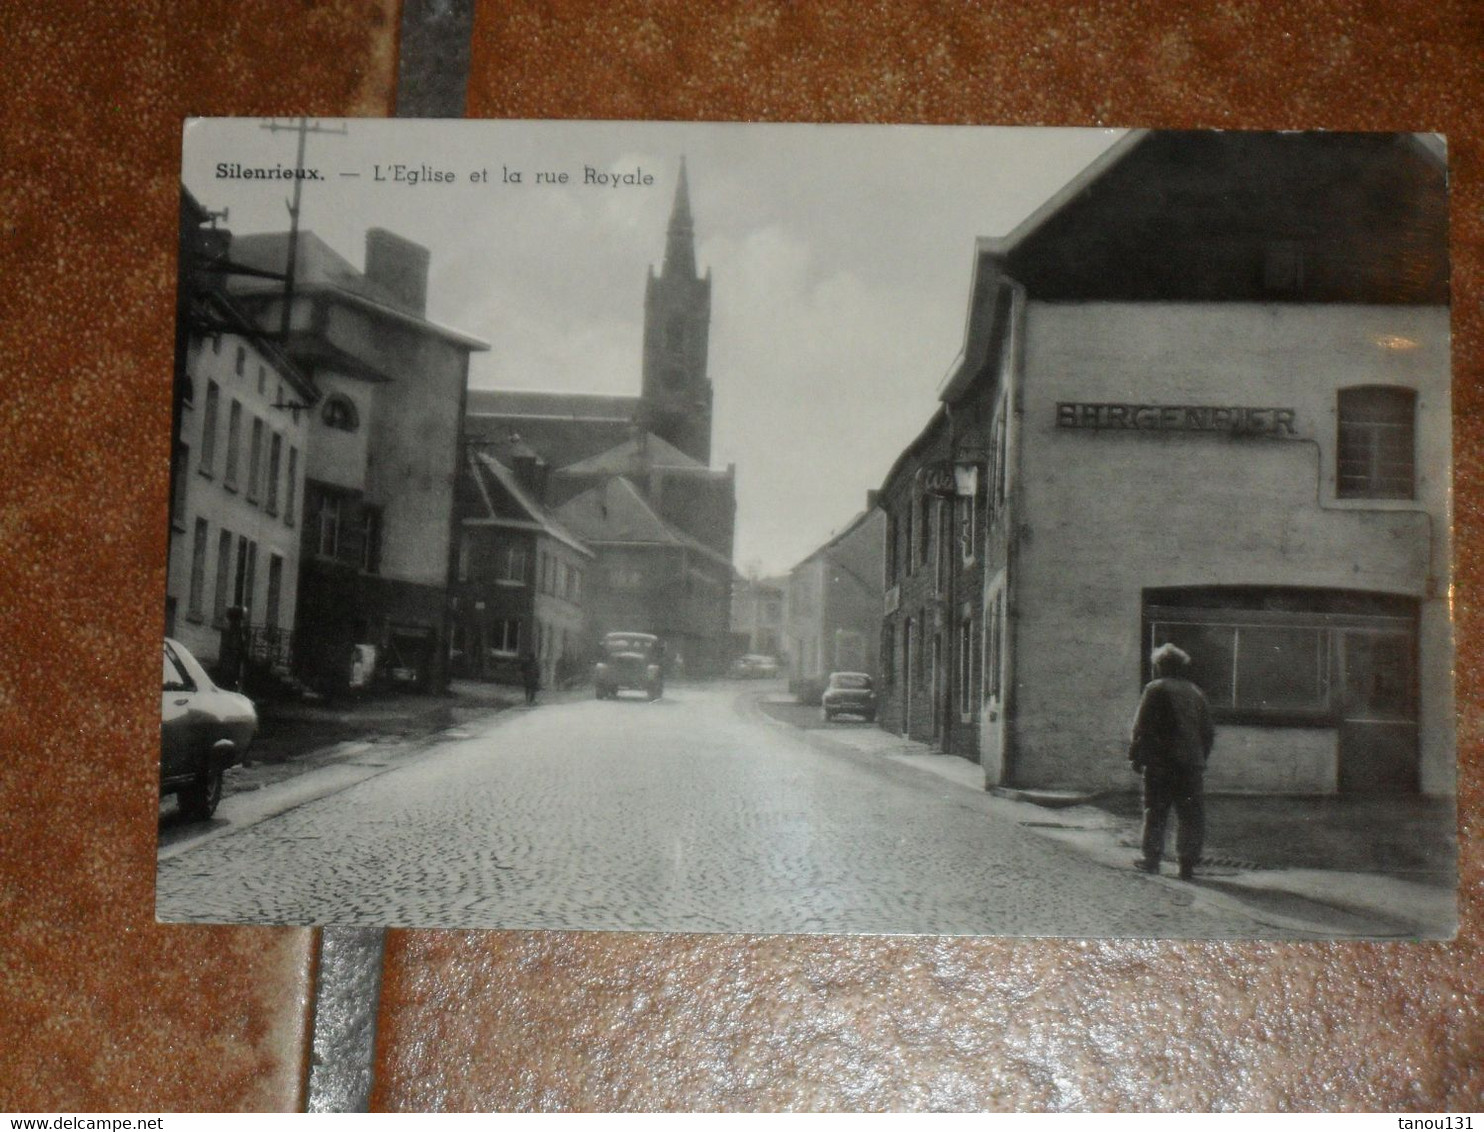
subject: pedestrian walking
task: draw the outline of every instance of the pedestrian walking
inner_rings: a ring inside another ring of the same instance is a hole
[[[1143,776],[1143,809],[1142,856],[1135,865],[1147,873],[1158,873],[1165,846],[1168,815],[1173,807],[1178,823],[1176,847],[1181,880],[1191,879],[1204,842],[1204,772],[1214,741],[1214,728],[1205,694],[1188,678],[1192,658],[1177,646],[1167,643],[1156,648],[1150,656],[1154,678],[1144,689],[1134,723],[1128,758],[1134,770]]]
[[[536,657],[530,653],[526,653],[521,656],[520,664],[521,676],[525,694],[525,700],[528,705],[535,705],[540,684],[539,664]]]
[[[246,678],[249,644],[246,611],[241,605],[232,605],[225,610],[225,623],[220,631],[218,659],[214,679],[219,686],[227,690],[239,692],[243,690]]]

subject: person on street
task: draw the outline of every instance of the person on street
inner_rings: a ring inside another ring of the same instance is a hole
[[[225,624],[221,630],[217,668],[214,679],[219,686],[226,690],[240,692],[244,689],[248,656],[248,634],[246,612],[242,606],[233,605],[225,610]]]
[[[528,705],[535,705],[540,683],[539,665],[536,657],[529,652],[522,654],[520,661],[521,676],[525,694],[525,700]]]
[[[1142,856],[1135,865],[1145,872],[1158,874],[1165,847],[1167,819],[1172,807],[1178,819],[1177,850],[1180,879],[1191,880],[1204,842],[1203,778],[1214,740],[1214,728],[1205,694],[1188,679],[1191,656],[1176,646],[1166,642],[1150,654],[1154,679],[1144,688],[1134,723],[1128,758],[1134,770],[1143,776],[1143,813]]]

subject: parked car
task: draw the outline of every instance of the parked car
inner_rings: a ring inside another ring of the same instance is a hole
[[[663,693],[663,645],[657,636],[647,633],[619,631],[606,634],[601,645],[603,656],[595,665],[594,674],[595,693],[598,699],[614,699],[621,690],[643,690],[650,700],[657,700]]]
[[[160,795],[176,794],[182,814],[191,820],[206,820],[214,814],[222,795],[225,769],[240,762],[256,733],[259,722],[253,703],[245,696],[218,688],[195,657],[178,641],[164,639],[163,661]]]
[[[759,654],[746,654],[734,661],[731,670],[732,678],[758,678],[769,679],[777,677],[779,673],[779,664],[775,657]]]
[[[831,674],[821,697],[822,714],[825,721],[830,722],[840,715],[854,715],[874,722],[877,710],[877,700],[872,677],[864,673],[852,672],[837,672]]]

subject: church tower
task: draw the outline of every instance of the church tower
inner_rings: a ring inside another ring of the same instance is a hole
[[[707,372],[711,287],[710,269],[703,277],[698,274],[686,168],[682,157],[675,198],[669,222],[663,263],[658,276],[651,264],[646,287],[644,345],[641,397],[645,427],[695,459],[709,466],[711,453],[712,388]]]

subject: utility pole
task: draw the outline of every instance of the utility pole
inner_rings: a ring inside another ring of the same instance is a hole
[[[344,124],[336,128],[327,127],[316,121],[311,125],[306,117],[301,116],[295,124],[283,124],[271,119],[261,124],[261,128],[273,133],[293,131],[298,134],[292,197],[286,204],[290,219],[290,226],[285,268],[286,286],[280,321],[279,337],[286,342],[289,334],[292,303],[296,278],[297,243],[307,136],[311,133],[345,135],[349,132]]]

